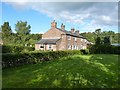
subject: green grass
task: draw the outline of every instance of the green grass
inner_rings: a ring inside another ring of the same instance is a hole
[[[118,85],[118,55],[108,54],[98,54],[94,55],[76,55],[68,57],[64,57],[58,60],[56,60],[45,62],[39,64],[29,65],[22,66],[14,68],[4,69],[2,73],[3,75],[2,82],[3,88],[115,88],[120,87],[120,85]]]

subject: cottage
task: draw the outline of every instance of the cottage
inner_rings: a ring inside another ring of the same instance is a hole
[[[54,51],[59,50],[76,50],[85,49],[87,48],[87,44],[88,42],[86,38],[80,35],[78,29],[76,32],[74,28],[70,29],[72,30],[70,31],[65,30],[65,25],[61,24],[61,28],[57,28],[57,22],[55,22],[55,19],[51,24],[51,28],[45,33],[42,35],[42,39],[35,44],[35,49],[38,50],[45,50],[43,51],[50,50]]]

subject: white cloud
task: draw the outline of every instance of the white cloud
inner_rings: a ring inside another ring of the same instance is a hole
[[[20,0],[16,2],[27,2],[27,1],[32,2],[118,2],[120,0],[96,0],[98,1],[94,0]],[[17,1],[15,0],[2,0],[2,2],[15,2]]]
[[[117,2],[75,2],[71,3],[69,2],[65,2],[57,3],[59,2],[54,3],[48,2],[50,3],[46,2],[29,2],[29,0],[24,0],[24,2],[11,2],[7,3],[10,4],[16,8],[21,9],[32,9],[41,13],[43,13],[49,17],[51,17],[56,20],[60,20],[60,21],[76,23],[80,24],[84,24],[86,21],[87,20],[91,22],[89,26],[86,26],[86,29],[91,28],[91,29],[101,26],[109,25],[112,26],[117,26],[118,18],[118,6]],[[85,0],[87,1],[89,0]]]

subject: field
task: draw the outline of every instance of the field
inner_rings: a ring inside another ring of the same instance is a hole
[[[110,54],[96,54],[94,55],[75,55],[68,57],[64,57],[58,60],[49,61],[37,64],[30,65],[26,65],[14,68],[3,69],[2,76],[3,77],[2,84],[3,88],[115,88],[120,87],[120,86],[118,83],[118,55]]]

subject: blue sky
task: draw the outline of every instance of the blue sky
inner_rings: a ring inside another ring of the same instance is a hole
[[[0,26],[1,25],[6,21],[8,21],[9,22],[12,29],[14,32],[16,22],[21,20],[23,21],[27,21],[31,26],[31,33],[43,33],[47,31],[51,27],[50,24],[53,20],[56,20],[57,22],[57,27],[60,28],[61,24],[61,23],[65,24],[66,30],[70,30],[73,27],[81,32],[93,32],[95,29],[100,28],[103,30],[111,30],[117,32],[118,32],[118,27],[117,23],[118,19],[117,20],[118,10],[117,3],[113,2],[109,3],[103,2],[104,3],[96,2],[90,2],[92,3],[86,2],[81,2],[63,3],[58,2],[54,3],[38,2],[31,2],[28,1],[24,2],[2,2],[2,22],[0,22]]]

